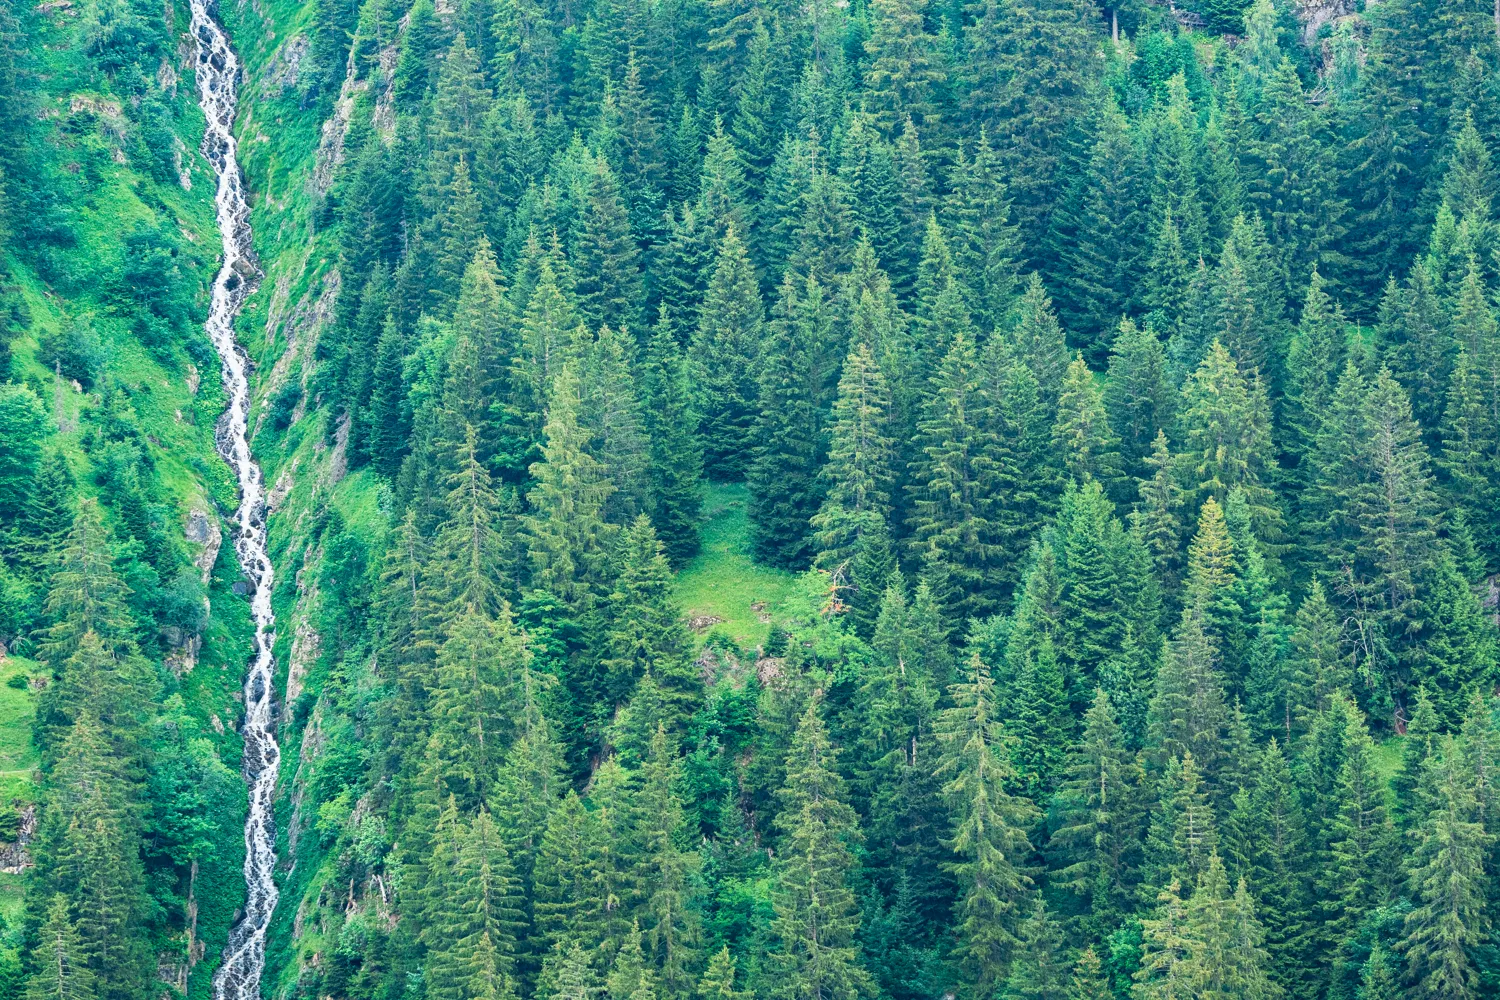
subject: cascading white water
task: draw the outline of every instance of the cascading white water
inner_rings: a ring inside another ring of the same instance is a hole
[[[244,872],[248,895],[241,919],[231,930],[221,966],[213,979],[214,1000],[256,1000],[265,957],[265,934],[279,895],[272,875],[276,859],[273,804],[280,754],[275,734],[274,660],[274,618],[271,605],[273,570],[267,547],[266,506],[263,474],[248,448],[249,359],[234,337],[233,319],[260,274],[252,252],[249,219],[233,130],[240,65],[226,35],[209,10],[210,0],[191,0],[191,28],[198,47],[197,86],[207,126],[201,149],[217,173],[216,212],[223,245],[223,260],[213,285],[206,329],[220,357],[228,404],[217,428],[217,447],[237,476],[241,501],[234,517],[234,543],[240,565],[249,582],[255,632],[253,658],[244,686],[243,770],[249,791]]]

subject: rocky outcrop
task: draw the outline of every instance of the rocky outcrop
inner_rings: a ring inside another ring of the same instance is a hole
[[[35,835],[37,827],[36,809],[33,804],[20,805],[20,820],[16,840],[10,843],[0,842],[0,871],[9,874],[18,874],[32,866],[32,861],[29,851],[29,844]]]

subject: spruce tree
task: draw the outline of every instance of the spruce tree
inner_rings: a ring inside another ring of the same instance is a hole
[[[1008,553],[1013,551],[1020,526],[1002,507],[1009,484],[1001,477],[1010,470],[996,460],[997,441],[984,411],[976,351],[966,336],[956,337],[931,381],[923,416],[918,426],[920,455],[912,468],[912,512],[909,517],[914,555],[925,563],[939,568],[957,592],[955,610],[960,618],[985,614],[994,609],[1001,595]]]
[[[859,839],[858,817],[845,800],[843,784],[817,699],[812,699],[797,726],[791,744],[777,822],[784,845],[775,872],[771,930],[782,946],[773,958],[779,978],[776,994],[797,1000],[827,997],[833,1000],[846,1000],[874,993],[874,983],[857,960],[856,936],[860,920],[855,896],[847,881],[855,865],[853,850]]]
[[[696,433],[692,384],[688,364],[665,316],[652,333],[640,375],[642,422],[650,447],[646,473],[648,488],[647,512],[671,563],[679,568],[697,553],[700,545],[699,522],[702,504],[701,486],[702,450]]]
[[[1403,936],[1397,947],[1406,958],[1413,996],[1462,1000],[1480,995],[1473,953],[1482,941],[1484,901],[1489,884],[1484,859],[1494,840],[1475,816],[1476,801],[1468,778],[1462,774],[1455,746],[1449,740],[1423,778],[1431,782],[1433,807],[1421,825],[1416,848],[1407,858],[1409,884],[1415,906],[1406,916]]]
[[[619,571],[608,599],[609,623],[606,628],[606,654],[602,660],[604,711],[609,714],[627,699],[639,679],[650,674],[661,692],[663,717],[658,721],[676,735],[701,702],[701,684],[690,658],[688,637],[672,594],[672,576],[662,548],[647,517],[642,514],[631,524],[620,540]]]
[[[1275,460],[1271,450],[1270,408],[1264,384],[1257,378],[1243,375],[1225,345],[1216,341],[1184,385],[1180,418],[1183,472],[1201,499],[1210,493],[1222,504],[1235,485],[1246,489],[1258,538],[1273,539],[1280,530],[1281,515],[1269,486]]]
[[[1019,927],[1020,949],[1011,971],[999,994],[1005,1000],[1066,1000],[1068,977],[1063,955],[1063,930],[1052,918],[1039,894],[1034,901],[1032,912]]]
[[[1006,750],[1010,738],[1000,725],[993,681],[989,667],[975,654],[970,658],[961,681],[949,689],[953,705],[942,712],[936,733],[944,749],[938,772],[945,780],[942,791],[952,818],[952,835],[946,844],[960,858],[950,866],[959,884],[959,897],[955,910],[955,956],[980,991],[987,992],[999,984],[1019,944],[1017,929],[1032,882],[1023,867],[1031,848],[1025,830],[1037,815],[1031,803],[1006,791],[1015,778]]]
[[[28,981],[25,993],[26,1000],[93,1000],[97,995],[94,976],[84,961],[81,945],[70,914],[67,897],[59,892],[53,896],[46,912],[46,918],[39,931],[31,957],[35,971]]]
[[[1110,988],[1102,965],[1093,946],[1089,945],[1080,955],[1074,967],[1067,994],[1067,1000],[1107,1000],[1114,995]]]
[[[705,473],[714,480],[733,481],[744,477],[750,458],[747,446],[759,390],[754,377],[761,350],[762,309],[758,286],[746,251],[732,224],[723,237],[715,270],[704,300],[700,322],[689,354],[697,389]]]
[[[1059,396],[1057,417],[1053,429],[1053,444],[1064,465],[1065,472],[1080,484],[1094,481],[1111,491],[1123,478],[1118,438],[1110,424],[1096,379],[1080,355],[1069,364]]]
[[[820,403],[823,377],[819,354],[829,326],[824,293],[816,278],[808,277],[802,288],[789,270],[781,287],[760,370],[759,411],[753,432],[754,454],[747,480],[751,495],[749,507],[753,550],[758,560],[780,568],[796,570],[807,568],[816,549],[810,522],[823,501],[819,472],[823,448]]]
[[[1158,435],[1171,425],[1176,405],[1175,393],[1169,383],[1164,348],[1155,330],[1150,325],[1139,327],[1128,319],[1121,321],[1112,346],[1107,379],[1103,393],[1103,402],[1114,432],[1119,441],[1125,472],[1137,478],[1146,478]]]
[[[1133,907],[1133,874],[1139,862],[1139,840],[1143,818],[1139,802],[1143,774],[1127,747],[1108,695],[1100,689],[1084,719],[1082,737],[1070,749],[1062,781],[1051,805],[1052,829],[1048,853],[1056,866],[1048,881],[1087,901],[1086,927],[1101,932]]]
[[[606,579],[616,529],[602,520],[602,510],[613,488],[597,462],[584,450],[584,437],[578,418],[580,403],[576,362],[568,362],[556,378],[548,409],[542,460],[531,467],[535,485],[529,497],[533,513],[521,517],[535,585],[552,591],[575,607],[585,607]]]
[[[861,580],[853,573],[855,561],[868,536],[881,536],[888,532],[895,475],[893,465],[896,450],[891,434],[892,403],[889,387],[869,345],[858,342],[852,345],[843,367],[830,423],[828,460],[820,472],[827,492],[818,513],[811,520],[817,547],[816,566],[841,574],[855,592],[871,591],[865,598],[876,598],[884,588],[884,579]]]

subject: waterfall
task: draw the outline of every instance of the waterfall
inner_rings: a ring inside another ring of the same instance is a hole
[[[248,446],[250,360],[234,338],[233,321],[259,275],[251,246],[249,216],[232,128],[236,110],[240,65],[225,33],[209,11],[209,0],[191,0],[191,29],[198,46],[197,87],[207,126],[201,148],[217,175],[216,215],[223,245],[223,261],[214,281],[206,329],[221,360],[223,381],[229,402],[216,430],[218,449],[237,477],[241,499],[234,517],[234,544],[238,560],[249,583],[255,632],[253,659],[244,684],[243,769],[248,788],[244,874],[248,893],[242,917],[231,930],[220,967],[213,980],[214,1000],[256,1000],[265,958],[265,935],[279,895],[274,882],[275,844],[273,804],[280,754],[275,737],[274,618],[271,605],[273,569],[268,552],[264,477]]]

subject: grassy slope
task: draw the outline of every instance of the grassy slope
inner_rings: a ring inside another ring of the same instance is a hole
[[[748,514],[748,490],[742,485],[713,485],[706,491],[704,508],[703,547],[699,555],[680,573],[677,582],[677,598],[687,617],[715,616],[723,621],[714,627],[748,650],[766,640],[769,618],[777,612],[793,588],[795,578],[790,574],[758,565],[751,559]]]

